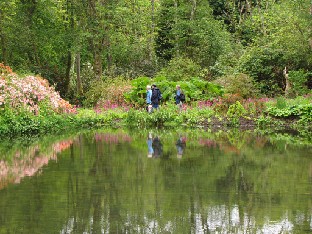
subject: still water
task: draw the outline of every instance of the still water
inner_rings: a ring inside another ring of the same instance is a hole
[[[122,130],[102,130],[38,139],[3,140],[0,144],[0,233],[233,233],[312,233],[312,141],[285,134],[277,134],[265,136],[256,133],[235,131],[212,133],[201,130]]]

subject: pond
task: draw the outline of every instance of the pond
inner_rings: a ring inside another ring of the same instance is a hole
[[[258,133],[237,130],[213,133],[202,130],[144,130],[104,129],[60,136],[33,139],[3,140],[0,145],[0,233],[312,233],[312,143],[288,134],[277,134],[265,136]]]

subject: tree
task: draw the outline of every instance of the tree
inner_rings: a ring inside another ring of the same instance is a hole
[[[166,61],[178,56],[185,56],[204,67],[208,67],[213,65],[221,54],[226,53],[230,50],[230,39],[231,37],[226,31],[222,25],[222,23],[212,18],[212,11],[208,3],[194,0],[191,2],[185,1],[181,1],[176,4],[170,1],[164,1],[161,6],[158,23],[158,35],[156,39],[156,52],[158,56]]]
[[[308,70],[312,61],[312,56],[309,41],[310,32],[307,30],[311,24],[308,16],[309,2],[305,0],[298,3],[294,2],[284,2],[279,4],[275,4],[265,10],[266,12],[254,10],[251,18],[245,22],[244,26],[254,30],[254,34],[253,39],[254,43],[247,47],[246,53],[240,59],[240,63],[239,70],[251,75],[255,80],[261,84],[262,88],[261,92],[275,94],[277,90],[280,94],[286,87],[286,82],[283,75],[283,70],[286,65],[288,70]]]

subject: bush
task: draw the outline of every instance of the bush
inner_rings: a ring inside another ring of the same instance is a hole
[[[198,78],[193,78],[189,81],[181,81],[179,82],[169,81],[164,77],[157,77],[153,79],[146,77],[140,77],[132,81],[132,90],[124,95],[128,101],[137,106],[143,107],[145,105],[146,91],[146,85],[155,83],[162,93],[162,103],[170,102],[174,103],[174,99],[176,90],[176,85],[179,84],[184,93],[186,97],[186,102],[194,101],[199,100],[207,100],[211,98],[219,96],[223,94],[223,90],[221,86],[212,83]]]
[[[190,59],[188,58],[179,57],[171,60],[168,65],[159,72],[156,76],[162,76],[166,77],[169,81],[185,81],[189,80],[194,77],[200,77],[204,76],[204,73],[200,66],[195,63]]]
[[[12,72],[9,67],[4,67],[0,65],[1,69],[0,80],[0,108],[5,108],[10,109],[16,113],[16,114],[26,112],[31,113],[36,115],[43,114],[47,112],[68,113],[75,113],[76,108],[60,97],[59,93],[55,91],[54,87],[50,86],[47,80],[41,77],[37,76],[32,76],[20,77]]]
[[[240,73],[240,74],[225,76],[214,81],[214,83],[221,85],[225,88],[226,93],[235,94],[237,94],[244,98],[255,97],[259,95],[259,91],[254,84],[254,82],[252,78],[246,74]]]
[[[289,71],[288,76],[289,74],[289,80],[291,84],[291,88],[295,95],[296,96],[298,96],[306,94],[310,91],[309,90],[307,86],[307,79],[309,74],[302,70],[298,70],[300,71]]]
[[[84,106],[91,107],[93,107],[97,105],[101,105],[102,104],[100,103],[108,100],[113,103],[119,105],[124,105],[125,101],[124,94],[130,91],[131,89],[130,81],[125,79],[122,77],[119,77],[115,78],[109,78],[105,80],[101,80],[93,83],[92,87],[90,89],[85,95]]]

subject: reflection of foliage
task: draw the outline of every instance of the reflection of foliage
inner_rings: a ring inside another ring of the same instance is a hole
[[[104,142],[112,144],[116,144],[122,142],[131,142],[131,137],[128,135],[124,134],[120,134],[102,133],[96,133],[95,136],[95,140],[98,141],[104,141]]]

